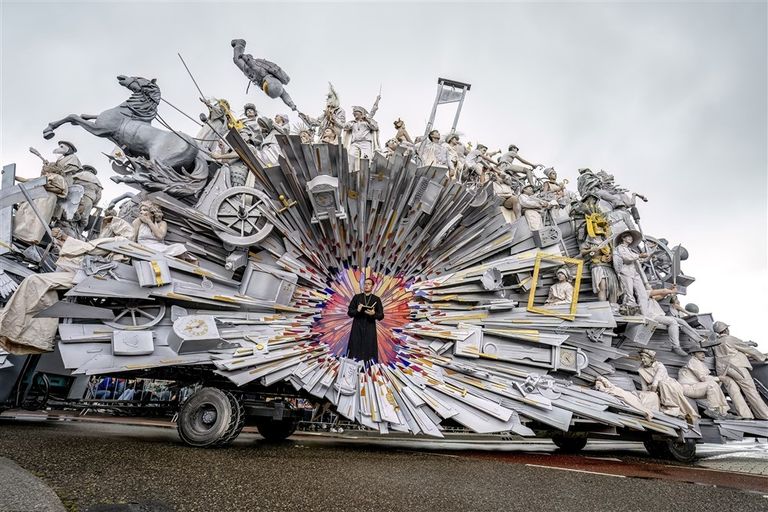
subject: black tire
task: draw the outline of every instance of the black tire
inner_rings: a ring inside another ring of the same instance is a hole
[[[291,419],[289,420],[278,420],[280,421],[270,420],[262,421],[256,424],[259,433],[265,440],[275,442],[285,440],[296,431],[298,424],[297,420]]]
[[[246,416],[244,408],[241,401],[233,394],[229,392],[225,392],[229,399],[232,406],[233,414],[233,420],[230,425],[230,430],[227,431],[224,436],[216,445],[218,447],[223,447],[231,445],[241,432],[244,427]]]
[[[683,441],[680,441],[676,439],[670,439],[665,442],[665,450],[667,458],[684,463],[692,463],[696,458],[696,442],[692,439],[687,439]]]
[[[216,447],[227,440],[227,434],[232,432],[234,424],[239,421],[238,414],[235,410],[228,394],[218,388],[202,388],[188,398],[181,407],[177,421],[177,430],[181,439],[187,444],[194,447]]]
[[[587,437],[565,436],[554,436],[552,439],[553,443],[563,452],[568,453],[578,453],[587,445]]]
[[[31,385],[30,385],[22,402],[20,405],[22,409],[29,411],[36,411],[44,409],[48,400],[50,392],[50,381],[46,374],[38,372],[34,374]]]
[[[644,441],[645,448],[652,457],[666,459],[684,463],[689,463],[694,461],[696,457],[696,444],[694,440],[690,439],[683,441],[671,438],[658,440],[650,439]]]
[[[652,439],[645,439],[643,443],[647,451],[651,457],[658,458],[667,458],[666,447],[666,442]]]

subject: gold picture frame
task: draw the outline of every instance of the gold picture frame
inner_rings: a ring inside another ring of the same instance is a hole
[[[571,321],[575,318],[584,263],[581,259],[554,255],[538,252],[535,260],[533,274],[531,278],[531,282],[527,306],[527,311],[548,316],[552,316]],[[542,261],[559,263],[576,266],[575,278],[573,285],[574,289],[568,315],[560,311],[534,305],[535,296]]]

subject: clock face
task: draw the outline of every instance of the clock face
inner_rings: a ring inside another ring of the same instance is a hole
[[[204,320],[197,318],[199,319],[191,319],[184,327],[184,332],[191,336],[197,337],[206,335],[208,332],[208,326]]]
[[[326,208],[334,206],[334,197],[332,192],[323,192],[316,195],[316,204],[320,207]]]
[[[576,353],[569,351],[561,352],[560,357],[561,366],[569,368],[575,368],[576,360]]]

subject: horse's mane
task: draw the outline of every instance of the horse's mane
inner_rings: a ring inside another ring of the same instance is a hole
[[[158,86],[152,82],[142,86],[140,91],[134,93],[121,105],[126,107],[130,110],[132,119],[150,122],[155,118],[160,100],[161,96],[161,92]]]

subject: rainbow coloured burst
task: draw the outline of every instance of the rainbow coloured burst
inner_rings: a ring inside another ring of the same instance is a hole
[[[338,356],[344,355],[347,350],[352,320],[347,314],[348,306],[354,295],[362,292],[363,283],[366,278],[371,277],[375,280],[373,293],[381,298],[384,309],[384,319],[377,323],[378,356],[380,364],[394,361],[398,347],[403,345],[401,330],[410,320],[409,302],[414,295],[408,288],[408,284],[401,276],[390,276],[374,272],[369,268],[359,269],[343,269],[330,286],[331,296],[324,304],[321,316],[314,324],[313,330],[318,340],[328,344],[332,353]]]

